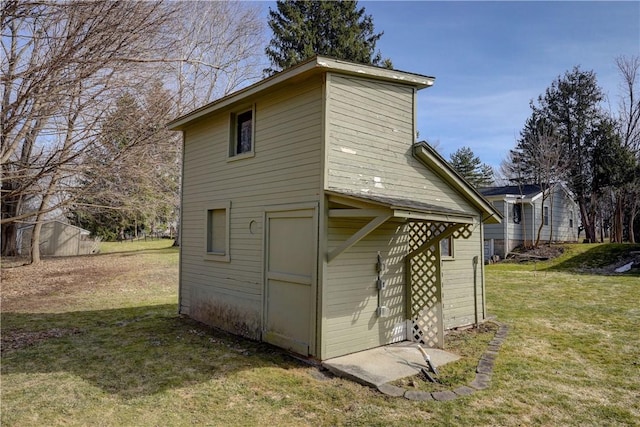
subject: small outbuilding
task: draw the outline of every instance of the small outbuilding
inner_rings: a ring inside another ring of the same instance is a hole
[[[484,222],[500,223],[501,215],[426,143],[416,141],[416,94],[435,83],[429,76],[369,66],[318,56],[171,121],[169,128],[183,132],[184,153],[179,298],[179,313],[225,330],[322,360],[406,340],[442,348],[446,329],[476,324],[486,319],[483,249]]]
[[[79,227],[56,220],[52,220],[43,223],[40,235],[40,253],[44,256],[73,256],[90,254],[97,252],[98,247],[95,241],[90,238],[90,232]],[[31,251],[31,236],[33,231],[34,225],[29,225],[18,229],[19,254],[24,255],[28,255]]]

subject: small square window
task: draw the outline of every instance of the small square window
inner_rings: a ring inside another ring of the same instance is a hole
[[[229,261],[229,210],[230,204],[226,203],[218,206],[214,206],[206,210],[206,245],[205,249],[206,253],[206,258],[212,260]]]
[[[253,155],[254,151],[254,111],[252,107],[251,109],[231,114],[231,133],[229,151],[230,157],[244,157],[248,155]]]
[[[453,240],[452,236],[448,236],[450,237],[445,238],[440,241],[440,249],[441,257],[444,258],[453,258]]]

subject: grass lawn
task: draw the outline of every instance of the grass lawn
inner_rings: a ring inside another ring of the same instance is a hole
[[[331,377],[269,346],[227,335],[177,315],[177,250],[169,240],[104,244],[103,254],[78,258],[46,259],[41,266],[2,267],[2,301],[1,426],[102,425],[106,426],[197,425],[444,425],[467,426],[492,425],[640,425],[640,276],[636,273],[620,275],[593,274],[582,267],[598,267],[615,248],[608,245],[574,245],[556,260],[523,264],[500,264],[487,266],[487,301],[490,312],[511,328],[499,353],[490,389],[449,402],[415,402],[387,396],[349,381]]]

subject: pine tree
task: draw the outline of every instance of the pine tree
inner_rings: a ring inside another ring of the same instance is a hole
[[[559,76],[546,90],[544,94],[539,96],[536,103],[531,103],[531,109],[536,116],[542,118],[553,127],[559,140],[562,156],[562,161],[566,169],[568,185],[575,195],[580,209],[582,225],[585,229],[586,238],[595,242],[596,202],[593,181],[593,158],[596,141],[589,136],[604,116],[600,104],[604,97],[602,90],[598,85],[595,73],[591,71],[584,71],[575,66],[571,71],[567,71],[563,76]]]
[[[143,226],[148,230],[157,225],[172,222],[179,204],[179,173],[180,143],[164,126],[173,114],[173,96],[157,82],[136,95],[128,92],[115,101],[115,107],[102,124],[97,140],[87,152],[87,157],[83,161],[84,168],[78,171],[77,177],[80,188],[85,188],[82,195],[75,200],[69,218],[72,222],[107,240],[112,240],[125,230],[136,232],[136,228]]]
[[[265,51],[272,64],[270,68],[264,70],[266,74],[271,74],[287,68],[318,54],[365,64],[376,65],[392,68],[391,60],[382,58],[380,52],[376,50],[376,44],[384,32],[376,33],[371,15],[367,15],[364,8],[358,8],[357,1],[317,1],[277,0],[277,10],[269,9],[269,25],[274,35]]]
[[[450,163],[453,168],[474,187],[485,187],[493,184],[494,180],[493,174],[493,170],[490,165],[482,163],[469,147],[462,147],[450,155]]]

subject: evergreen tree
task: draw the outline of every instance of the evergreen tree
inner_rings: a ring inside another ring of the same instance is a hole
[[[152,231],[157,226],[175,221],[176,210],[179,204],[179,189],[180,145],[178,140],[163,126],[173,114],[173,101],[170,93],[156,83],[139,95],[140,101],[130,92],[116,100],[114,110],[103,122],[98,139],[87,153],[87,158],[83,159],[84,169],[77,174],[80,187],[88,188],[84,195],[76,200],[68,218],[74,223],[107,240],[112,240],[125,232],[135,234],[142,227]]]
[[[610,238],[612,242],[622,243],[623,239],[624,205],[625,200],[624,193],[625,187],[633,182],[636,162],[636,158],[633,151],[623,143],[621,135],[616,129],[617,123],[610,118],[605,118],[594,127],[589,136],[594,142],[595,147],[592,159],[593,179],[593,190],[599,199],[611,201],[613,206],[608,206],[601,202],[601,218],[605,217],[605,211],[608,211],[606,217],[610,216],[611,220],[605,221],[610,224],[611,232]]]
[[[265,73],[272,74],[292,66],[318,54],[365,64],[377,65],[392,68],[391,60],[382,58],[380,52],[376,50],[376,44],[384,32],[376,33],[371,15],[365,15],[365,8],[358,8],[357,1],[317,1],[277,0],[277,10],[269,10],[269,26],[273,32],[273,37],[265,51],[272,64],[271,68],[265,69]]]
[[[494,181],[493,170],[490,165],[482,163],[469,147],[462,147],[450,155],[450,163],[453,168],[474,187],[486,187],[492,185]]]
[[[530,104],[534,114],[552,125],[560,141],[562,161],[566,168],[569,187],[575,194],[580,208],[582,224],[585,228],[586,238],[595,242],[595,230],[596,204],[593,198],[593,158],[596,141],[589,135],[602,119],[603,115],[599,104],[605,96],[597,83],[596,76],[593,71],[582,71],[579,67],[575,67],[570,71],[566,72],[564,76],[558,78],[546,89],[545,94],[538,97],[537,104]]]

